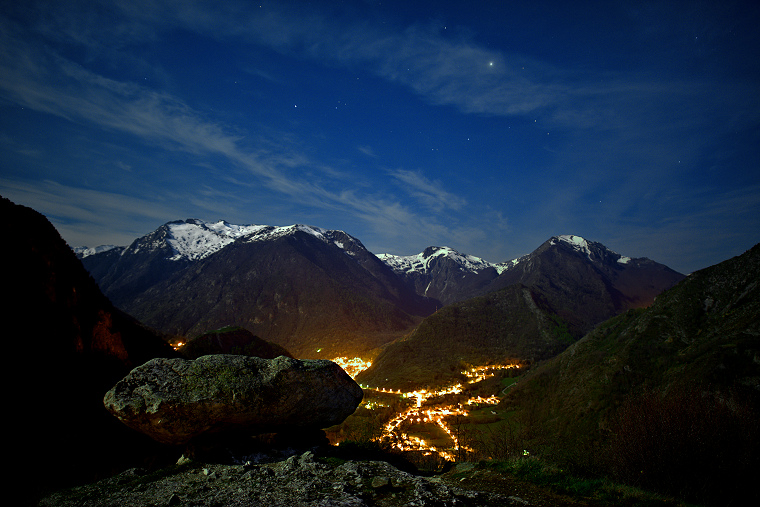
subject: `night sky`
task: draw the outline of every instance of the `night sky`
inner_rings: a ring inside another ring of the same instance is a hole
[[[299,223],[347,231],[376,253],[415,254],[432,245],[445,246],[498,263],[528,253],[555,234],[576,234],[632,257],[646,256],[686,274],[740,254],[760,240],[760,2],[517,1],[279,2],[161,0],[65,1],[0,1],[0,195],[44,213],[72,246],[125,245],[168,221],[189,218],[245,224],[289,225]]]

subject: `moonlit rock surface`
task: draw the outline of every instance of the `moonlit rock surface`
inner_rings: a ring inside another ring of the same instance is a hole
[[[253,357],[221,354],[201,357],[195,360],[156,358],[134,369],[104,396],[104,406],[127,426],[144,433],[161,443],[182,446],[197,436],[235,431],[245,431],[252,433],[274,432],[304,428],[324,428],[340,423],[356,409],[363,397],[362,389],[336,363],[325,360],[296,360],[282,356],[270,360]]]

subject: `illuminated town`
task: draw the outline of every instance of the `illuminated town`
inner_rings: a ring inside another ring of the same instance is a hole
[[[372,363],[357,357],[353,358],[339,357],[331,360],[336,363],[353,378],[354,378],[360,373],[370,367]]]
[[[460,421],[468,416],[471,408],[499,404],[499,398],[495,395],[487,397],[467,395],[465,388],[461,383],[435,389],[404,392],[387,388],[375,388],[365,385],[361,386],[364,390],[378,394],[397,395],[404,399],[413,400],[413,405],[401,411],[383,425],[381,439],[390,443],[393,448],[404,451],[420,451],[427,455],[435,453],[445,460],[455,461],[455,451],[472,451],[464,445],[460,445],[457,429],[452,428],[451,420]],[[519,364],[501,364],[497,365],[475,366],[460,373],[467,378],[467,384],[475,384],[493,376],[502,370],[519,367]],[[433,425],[445,434],[450,444],[446,446],[436,445],[420,437],[410,433],[413,427],[418,429],[421,425]],[[333,360],[346,370],[352,378],[372,364],[357,358],[350,359],[343,357]],[[384,405],[373,400],[364,402],[365,408],[372,410]]]

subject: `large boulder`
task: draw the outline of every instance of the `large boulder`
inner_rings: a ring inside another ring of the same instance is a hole
[[[274,359],[222,354],[203,356],[194,360],[158,358],[134,369],[104,396],[105,407],[126,425],[148,435],[159,442],[174,445],[183,445],[197,437],[229,432],[245,431],[252,434],[328,427],[340,423],[354,411],[363,398],[363,391],[336,363],[325,360],[298,360],[282,356]]]

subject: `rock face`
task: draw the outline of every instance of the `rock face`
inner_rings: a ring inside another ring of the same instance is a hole
[[[521,498],[505,494],[461,489],[463,473],[451,478],[433,479],[417,476],[401,471],[383,461],[346,461],[338,465],[336,460],[324,460],[309,451],[276,463],[231,465],[188,463],[176,467],[169,473],[151,475],[140,469],[133,469],[97,483],[57,493],[42,500],[39,505],[60,507],[77,506],[103,507],[116,505],[126,507],[151,505],[238,506],[308,507],[349,507],[470,506],[474,507],[522,505],[530,504]],[[530,505],[577,505],[573,503],[558,501],[558,495],[537,497]]]
[[[3,225],[5,239],[0,252],[0,263],[3,267],[2,288],[6,298],[0,308],[0,319],[3,323],[3,350],[7,357],[35,357],[23,382],[16,382],[22,367],[3,369],[3,384],[16,386],[5,394],[5,400],[18,414],[7,421],[7,431],[24,444],[11,447],[5,457],[14,463],[7,480],[25,491],[37,491],[74,484],[142,463],[146,456],[160,450],[160,446],[118,423],[102,406],[102,394],[136,366],[156,357],[174,357],[178,356],[161,336],[114,307],[102,293],[70,248],[46,217],[35,211],[0,197],[0,220]],[[39,455],[66,456],[67,465],[54,474],[33,477],[23,472],[37,465]],[[48,420],[51,414],[66,414],[42,431],[30,421]],[[44,391],[44,402],[38,395]]]
[[[183,445],[200,436],[239,431],[254,433],[288,431],[310,428],[323,428],[338,424],[355,411],[363,396],[361,388],[334,362],[323,360],[297,360],[283,356],[270,360],[253,357],[229,355],[208,355],[195,360],[173,359],[154,359],[133,370],[104,396],[105,407],[126,425],[148,435],[159,442],[172,445]]]

